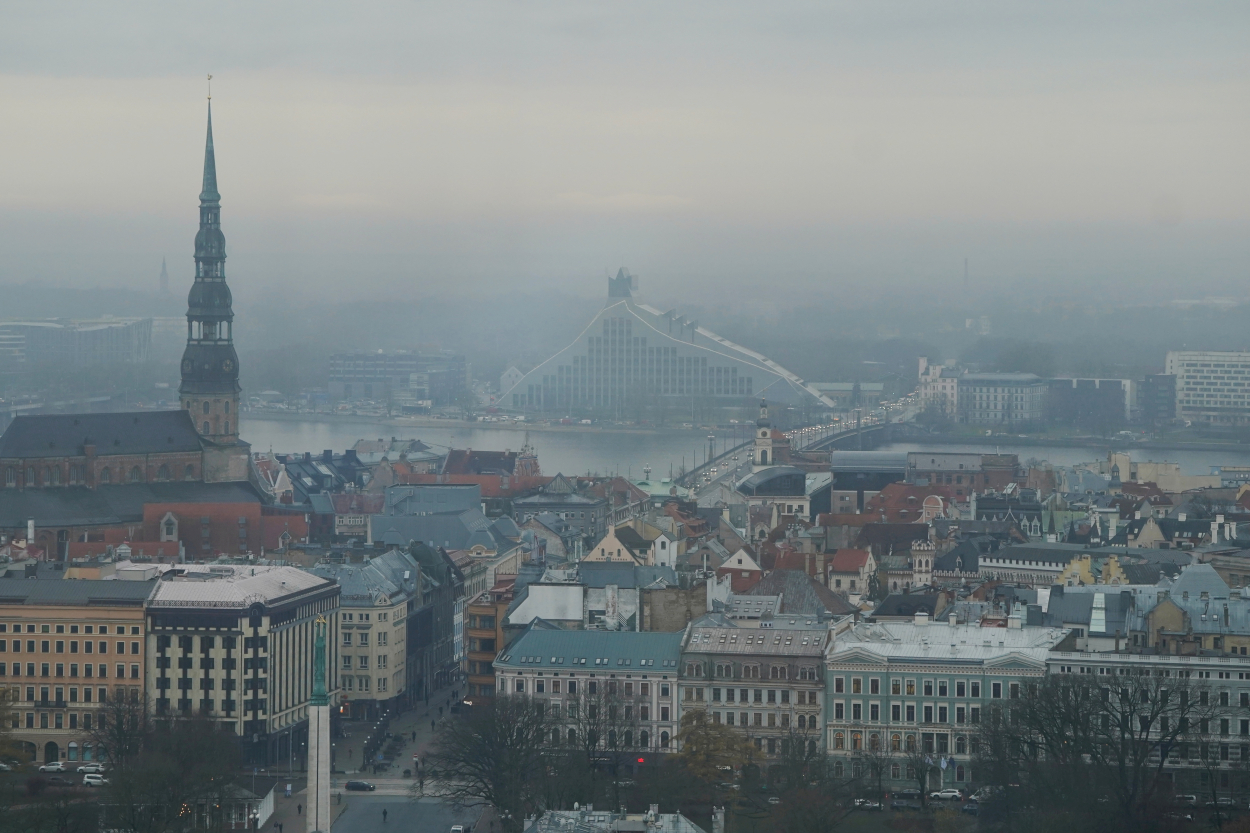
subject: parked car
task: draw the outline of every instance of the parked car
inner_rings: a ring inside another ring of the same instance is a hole
[[[914,800],[918,801],[921,797],[921,793],[919,789],[911,788],[898,791],[896,794],[897,797],[904,799]]]
[[[1176,794],[1173,801],[1175,806],[1188,807],[1198,807],[1198,800],[1196,795],[1188,794]]]
[[[12,766],[7,763],[0,762],[0,772],[7,772],[12,770]]]
[[[976,802],[967,802],[960,808],[960,812],[972,816],[979,816],[980,805]]]
[[[1229,797],[1218,797],[1214,800],[1205,802],[1208,809],[1232,809],[1237,806],[1233,799]]]
[[[780,798],[776,796],[771,796],[767,799],[767,803],[771,805],[775,805],[780,804]]]
[[[952,788],[947,788],[942,790],[933,792],[929,796],[931,800],[962,800],[962,794],[960,790]]]
[[[345,789],[352,791],[375,791],[377,787],[373,784],[365,781],[352,780],[345,783]]]
[[[109,783],[101,774],[85,774],[82,781],[83,785],[89,787],[103,786]]]
[[[898,798],[891,800],[890,807],[891,811],[897,811],[918,810],[922,809],[921,804],[917,801]]]
[[[464,833],[465,829],[463,825],[453,825],[450,830],[450,833]]]
[[[58,773],[65,772],[66,768],[63,762],[59,761],[47,763],[37,768],[40,773]]]
[[[856,809],[868,811],[881,811],[883,808],[881,803],[875,800],[869,799],[855,799],[853,805]]]
[[[73,782],[65,778],[58,776],[52,776],[46,779],[49,786],[63,786],[67,787],[73,785]]]
[[[87,763],[78,767],[76,771],[81,774],[88,773],[101,774],[105,771],[103,765],[99,763]]]

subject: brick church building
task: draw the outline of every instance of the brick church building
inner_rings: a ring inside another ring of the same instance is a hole
[[[94,548],[83,545],[128,542],[178,543],[187,558],[256,552],[307,535],[304,516],[275,506],[251,469],[249,444],[239,439],[239,363],[233,340],[232,298],[225,276],[225,241],[221,230],[210,101],[198,230],[195,240],[195,275],[188,299],[186,348],[181,362],[180,410],[119,413],[32,415],[16,417],[0,438],[0,544],[24,539],[58,561]]]

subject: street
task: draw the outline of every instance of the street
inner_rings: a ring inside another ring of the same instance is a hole
[[[480,807],[457,808],[434,799],[408,800],[404,798],[365,793],[345,793],[344,800],[349,806],[333,824],[333,833],[377,833],[391,829],[405,833],[448,833],[452,825],[463,824],[467,832],[477,821],[482,812]],[[388,812],[386,823],[382,819],[383,808]]]

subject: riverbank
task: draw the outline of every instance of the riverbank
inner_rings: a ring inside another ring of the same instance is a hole
[[[243,420],[252,421],[347,424],[366,423],[397,428],[427,428],[448,429],[463,428],[523,432],[654,434],[676,434],[693,433],[705,435],[709,430],[724,431],[724,429],[710,429],[706,426],[680,427],[635,426],[616,424],[593,425],[573,424],[553,424],[549,422],[485,421],[471,421],[423,416],[385,417],[330,413],[309,413],[253,410],[244,413]]]
[[[1250,451],[1250,444],[1237,442],[1164,440],[1122,440],[1092,437],[1066,437],[1056,438],[1021,436],[964,436],[915,433],[906,437],[906,441],[921,444],[975,446],[987,448],[1002,446],[1069,448],[1074,447],[1131,452],[1135,449],[1173,451],[1226,451],[1243,452]]]

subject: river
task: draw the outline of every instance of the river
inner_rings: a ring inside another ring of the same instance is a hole
[[[690,469],[693,460],[705,461],[708,443],[706,430],[613,431],[579,427],[545,428],[527,433],[544,474],[617,473],[641,480],[644,467],[650,466],[654,477],[669,477],[670,467],[674,473],[684,464]],[[470,448],[485,450],[519,450],[527,434],[523,431],[474,425],[450,420],[446,425],[394,426],[362,419],[355,421],[293,421],[244,418],[240,423],[241,437],[252,445],[253,451],[294,452],[332,450],[340,453],[362,439],[390,438],[417,439],[437,449]],[[717,455],[734,443],[732,432],[715,431]],[[749,436],[749,426],[738,432],[738,442]]]
[[[528,432],[544,473],[616,473],[641,479],[644,467],[651,467],[654,477],[665,476],[696,459],[701,463],[708,447],[706,430],[618,431],[571,427],[567,429],[549,428]],[[241,424],[243,438],[251,443],[254,451],[297,452],[344,451],[361,438],[416,438],[435,448],[474,448],[484,450],[520,449],[526,435],[520,431],[448,421],[447,425],[398,427],[363,419],[348,421],[319,421],[244,419]],[[927,446],[911,442],[890,444],[879,450],[1000,453],[1017,454],[1022,461],[1034,458],[1060,466],[1101,458],[1106,452],[1095,448],[1071,446],[1014,446],[1008,443],[995,443]],[[1250,450],[1164,450],[1133,448],[1133,459],[1178,463],[1184,474],[1208,474],[1212,465],[1250,465]],[[715,450],[718,454],[734,442],[734,433],[718,430]],[[741,442],[744,433],[740,430],[736,439]]]

